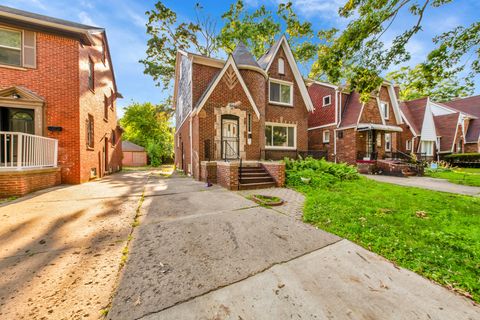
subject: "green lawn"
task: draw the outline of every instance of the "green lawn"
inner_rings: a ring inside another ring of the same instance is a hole
[[[306,195],[306,202],[304,212],[304,220],[321,228],[357,243],[385,257],[398,265],[411,270],[446,286],[473,297],[475,301],[480,302],[480,198],[449,194],[376,182],[362,177],[357,180],[332,183],[330,177],[314,187],[295,183],[291,183],[297,185],[293,187]]]
[[[480,168],[456,168],[449,171],[427,171],[426,174],[427,175],[434,178],[439,178],[446,179],[453,183],[472,186],[476,186],[480,187]]]

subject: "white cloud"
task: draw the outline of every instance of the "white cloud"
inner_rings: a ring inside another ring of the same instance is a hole
[[[334,20],[338,19],[338,12],[339,8],[345,5],[346,0],[291,0],[296,10],[301,14],[306,17],[311,17],[320,15],[323,18]],[[285,3],[285,0],[276,0],[277,3]]]
[[[87,12],[83,11],[81,11],[78,15],[79,18],[81,23],[84,24],[92,26],[97,26],[97,25],[88,14]]]

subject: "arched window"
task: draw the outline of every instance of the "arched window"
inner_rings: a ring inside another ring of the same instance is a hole
[[[278,61],[278,70],[279,74],[285,74],[285,70],[284,61],[282,58],[279,58]]]

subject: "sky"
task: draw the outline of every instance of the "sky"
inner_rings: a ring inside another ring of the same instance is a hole
[[[137,61],[145,57],[146,46],[148,38],[145,27],[146,19],[145,12],[154,8],[156,1],[150,0],[78,0],[74,1],[60,0],[1,0],[0,4],[49,16],[102,27],[106,29],[118,88],[125,98],[118,101],[119,117],[123,115],[123,108],[133,101],[159,103],[170,94],[155,85],[151,77],[143,73],[143,65]],[[454,0],[439,8],[429,9],[424,18],[422,31],[413,38],[406,47],[413,57],[406,65],[414,65],[424,60],[429,51],[433,48],[432,37],[460,25],[467,25],[480,20],[480,0]],[[311,22],[316,30],[334,27],[341,29],[348,25],[348,20],[338,17],[337,10],[347,0],[293,0],[295,10],[301,19],[305,19]],[[178,21],[189,22],[194,18],[194,7],[197,2],[201,3],[205,13],[218,20],[216,28],[221,29],[222,21],[220,17],[234,1],[200,0],[167,0],[163,3],[177,13]],[[405,11],[383,36],[383,40],[387,44],[399,33],[404,31],[407,26],[412,26],[413,20]],[[282,0],[244,0],[247,7],[253,9],[262,4],[273,10]],[[477,75],[475,93],[480,95],[480,77]]]

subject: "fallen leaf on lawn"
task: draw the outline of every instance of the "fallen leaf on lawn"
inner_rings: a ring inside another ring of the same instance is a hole
[[[421,219],[426,218],[427,218],[427,213],[424,211],[418,211],[417,210],[416,215],[418,218],[423,218]]]

